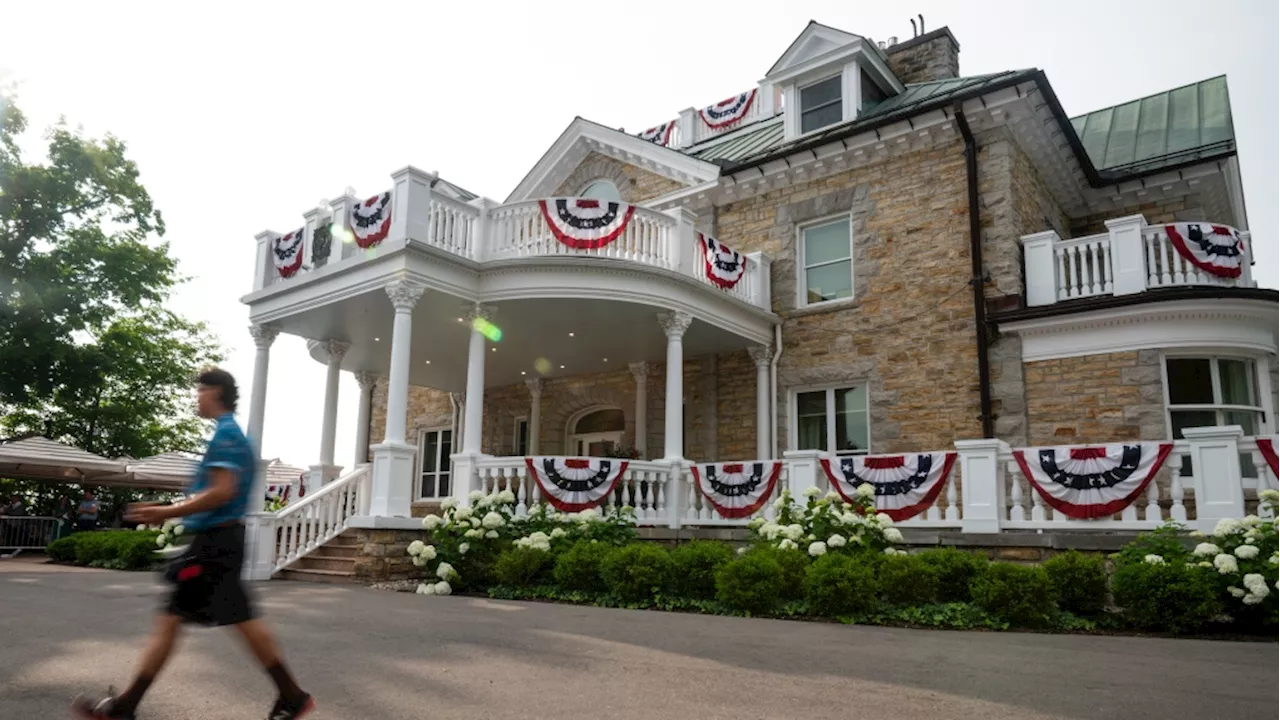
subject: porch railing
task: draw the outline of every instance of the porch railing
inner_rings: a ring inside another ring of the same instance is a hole
[[[354,516],[367,514],[370,501],[370,467],[364,464],[276,513],[270,517],[271,528],[267,535],[275,543],[268,549],[271,554],[270,562],[273,572],[279,571],[323,545],[343,532],[349,519]]]
[[[489,219],[491,229],[486,259],[499,259],[544,256],[584,256],[617,259],[670,269],[674,269],[673,237],[676,221],[667,215],[644,208],[636,207],[632,218],[618,238],[602,248],[581,250],[570,248],[557,240],[548,226],[538,201],[528,201],[497,207],[490,212]]]

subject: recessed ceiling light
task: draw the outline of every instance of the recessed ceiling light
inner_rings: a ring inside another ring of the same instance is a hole
[[[463,318],[459,317],[458,319],[457,317],[457,322],[461,323],[462,321],[463,323]]]
[[[376,337],[374,338],[375,342],[380,342],[380,338],[378,337]]]
[[[430,365],[431,363],[431,361],[426,359],[425,364]]]
[[[490,349],[492,352],[496,352],[498,348],[494,347]]]
[[[603,357],[603,362],[608,362],[608,358],[606,356],[604,359]]]
[[[522,376],[527,374],[526,371],[521,371],[521,373],[520,373]]]
[[[560,369],[565,369],[565,366],[563,365],[559,365]]]
[[[575,335],[575,333],[573,332],[569,332],[568,335],[570,337],[574,337]]]

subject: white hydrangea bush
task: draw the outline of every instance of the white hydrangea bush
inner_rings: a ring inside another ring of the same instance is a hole
[[[880,554],[903,540],[901,532],[887,514],[875,512],[874,489],[869,485],[861,485],[853,504],[846,502],[836,493],[830,492],[825,495],[817,488],[806,488],[804,504],[797,503],[788,490],[783,490],[773,504],[773,519],[755,518],[747,525],[753,542],[786,550],[800,550],[815,558],[828,553],[872,551]]]

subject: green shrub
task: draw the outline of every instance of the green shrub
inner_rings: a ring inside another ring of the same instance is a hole
[[[747,554],[764,554],[773,559],[783,569],[783,585],[781,597],[783,601],[790,601],[803,599],[805,592],[804,586],[805,580],[810,563],[810,558],[804,551],[797,549],[791,549],[785,550],[766,545],[761,545],[750,550]]]
[[[781,602],[786,581],[784,569],[776,558],[776,553],[751,551],[723,565],[716,574],[717,599],[729,607],[755,615],[767,614],[775,609]]]
[[[1138,629],[1185,633],[1199,629],[1222,610],[1218,597],[1215,571],[1179,563],[1150,564],[1146,563],[1129,563],[1120,566],[1112,577],[1112,589],[1116,604],[1123,609],[1122,617],[1127,624]]]
[[[716,596],[715,573],[723,565],[733,559],[733,551],[724,543],[708,541],[695,541],[680,545],[671,552],[670,556],[672,563],[671,588],[679,596],[688,598],[710,600]]]
[[[825,616],[838,616],[869,612],[875,607],[877,585],[874,568],[861,557],[847,555],[827,554],[819,558],[809,566],[804,584],[807,601],[812,612]]]
[[[992,615],[1011,624],[1035,627],[1047,624],[1056,610],[1054,597],[1047,573],[1043,568],[1022,566],[1006,563],[991,563],[983,573],[975,578],[971,586],[974,603]]]
[[[601,571],[608,589],[624,601],[638,601],[651,599],[662,590],[669,580],[672,565],[669,553],[662,547],[652,543],[636,543],[615,550],[606,557],[601,565]]]
[[[932,565],[912,555],[894,555],[880,558],[876,565],[877,578],[881,597],[887,602],[893,605],[917,605],[934,603],[938,595],[939,581],[938,573]]]
[[[1107,593],[1107,576],[1104,559],[1100,556],[1082,554],[1073,550],[1055,556],[1041,564],[1046,572],[1060,608],[1077,616],[1087,617],[1099,615],[1103,611]]]
[[[933,568],[937,574],[938,584],[937,593],[939,602],[946,603],[969,602],[972,597],[970,587],[972,580],[984,571],[989,562],[985,556],[952,548],[944,548],[921,552],[914,556]]]
[[[86,533],[77,533],[57,540],[48,545],[46,549],[46,553],[49,558],[57,562],[74,562],[78,545],[81,537]]]
[[[553,559],[547,551],[524,547],[513,547],[500,554],[494,566],[494,574],[498,582],[512,586],[525,586],[534,585],[545,579],[552,565]]]
[[[553,576],[557,584],[565,590],[588,592],[603,592],[606,588],[601,566],[604,560],[613,550],[613,546],[600,542],[581,540],[576,543],[556,559]]]
[[[109,568],[134,570],[150,568],[157,560],[155,553],[157,547],[155,539],[159,533],[155,531],[110,530],[79,532],[51,543],[45,553],[54,561]]]
[[[1170,522],[1152,531],[1141,533],[1135,540],[1126,545],[1114,556],[1117,567],[1125,565],[1143,563],[1146,556],[1152,554],[1159,555],[1171,564],[1181,562],[1195,562],[1189,548],[1190,540],[1182,534],[1182,525]]]

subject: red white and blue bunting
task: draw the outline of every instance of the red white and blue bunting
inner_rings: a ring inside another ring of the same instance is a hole
[[[375,246],[387,237],[390,229],[392,216],[391,193],[387,192],[380,195],[376,195],[353,207],[351,211],[350,228],[359,247],[365,249]]]
[[[624,203],[603,201],[590,198],[560,198],[539,201],[545,221],[559,242],[574,249],[596,249],[607,246],[623,233],[634,214],[634,206]]]
[[[856,502],[856,491],[860,485],[869,484],[875,489],[876,511],[885,513],[896,522],[905,520],[923,512],[934,503],[946,483],[957,456],[954,451],[902,455],[858,456],[838,458],[838,466],[826,457],[820,461],[832,488],[847,502]]]
[[[284,278],[291,277],[301,268],[304,256],[303,250],[304,230],[300,228],[274,240],[272,244],[273,263],[279,275]]]
[[[596,507],[613,491],[628,466],[628,462],[610,459],[547,457],[530,457],[525,459],[528,468],[548,502],[561,512],[575,512]]]
[[[1166,224],[1166,232],[1178,254],[1199,269],[1215,276],[1226,278],[1235,278],[1241,275],[1244,243],[1236,230],[1225,226],[1202,223],[1184,223]]]
[[[704,252],[705,270],[707,279],[722,289],[732,289],[743,276],[745,272],[747,261],[746,257],[715,239],[699,233]]]
[[[782,462],[778,461],[745,463],[718,463],[696,464],[691,467],[697,488],[721,517],[732,519],[748,517],[758,511],[771,497],[782,469]]]
[[[1094,519],[1110,517],[1124,509],[1143,493],[1162,466],[1173,447],[1172,443],[1141,442],[1096,446],[1023,448],[1012,452],[1029,484],[1050,507],[1068,517],[1079,519]]]
[[[1277,449],[1273,438],[1259,437],[1256,440],[1258,450],[1265,460],[1274,476],[1280,477],[1280,458],[1277,454]]]
[[[751,90],[734,96],[715,104],[699,110],[699,115],[708,128],[721,129],[728,127],[741,120],[746,116],[756,96],[756,89]]]
[[[668,146],[677,121],[672,120],[641,132],[638,137],[643,140],[648,141],[661,146]]]

